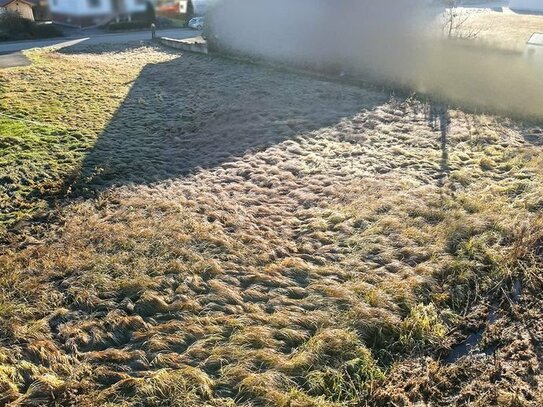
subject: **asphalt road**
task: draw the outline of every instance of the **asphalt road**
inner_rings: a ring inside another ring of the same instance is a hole
[[[146,40],[151,38],[151,31],[139,31],[135,32],[108,34],[96,34],[90,33],[87,37],[84,33],[68,37],[63,37],[52,39],[29,41],[8,42],[0,43],[0,54],[9,54],[34,48],[40,48],[53,46],[64,47],[82,43],[91,45],[98,44],[107,44]],[[176,29],[166,29],[157,31],[157,35],[166,37],[183,39],[200,35],[198,31],[186,28],[178,28]],[[0,55],[0,60],[5,58],[7,55]]]

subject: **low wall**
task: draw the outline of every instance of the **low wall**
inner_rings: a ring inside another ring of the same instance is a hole
[[[177,49],[185,51],[193,52],[197,53],[208,54],[208,49],[207,42],[199,37],[192,38],[180,40],[181,39],[175,39],[164,37],[160,37],[159,40],[163,45]]]

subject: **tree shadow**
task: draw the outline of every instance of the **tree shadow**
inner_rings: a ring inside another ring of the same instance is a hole
[[[69,182],[67,188],[78,194],[92,193],[113,186],[147,184],[175,178],[207,168],[211,168],[298,136],[311,136],[312,132],[331,126],[364,110],[371,110],[387,101],[387,96],[350,85],[324,81],[317,78],[211,56],[174,53],[177,57],[167,62],[147,65],[133,83],[129,93],[84,160],[80,170]],[[64,49],[65,54],[82,51]]]

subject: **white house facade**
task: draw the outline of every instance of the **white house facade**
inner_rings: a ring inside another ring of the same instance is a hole
[[[103,23],[117,16],[129,16],[132,14],[146,11],[148,0],[49,0],[49,8],[54,21],[70,25],[82,27],[95,25]]]

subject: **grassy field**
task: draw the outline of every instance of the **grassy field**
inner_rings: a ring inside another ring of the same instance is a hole
[[[33,66],[0,71],[2,99],[0,106],[0,201],[3,245],[0,254],[0,404],[103,406],[304,406],[414,405],[539,406],[543,401],[541,291],[540,257],[543,222],[539,211],[543,205],[542,128],[490,115],[474,115],[443,105],[213,57],[175,53],[160,47],[139,46],[112,48],[77,48],[29,53]]]
[[[469,12],[469,19],[466,21],[464,29],[469,32],[476,33],[478,38],[487,42],[494,46],[513,49],[526,47],[525,46],[533,33],[543,32],[543,15],[535,14],[524,14],[506,9],[505,11],[479,10],[475,9]]]

